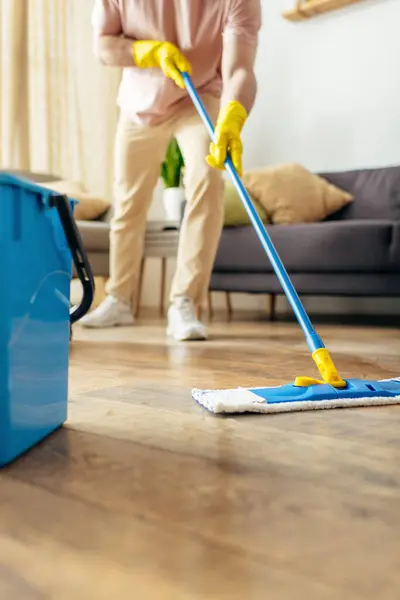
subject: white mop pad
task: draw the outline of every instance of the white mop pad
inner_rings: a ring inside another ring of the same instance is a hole
[[[287,412],[308,410],[342,408],[353,407],[400,404],[400,395],[393,397],[339,398],[324,400],[281,402],[270,403],[247,388],[238,388],[234,389],[210,390],[192,389],[192,397],[201,405],[214,414],[269,413]],[[380,380],[385,381],[400,382],[400,378],[396,379]],[[276,389],[281,386],[276,386],[275,388],[271,387],[270,389]]]

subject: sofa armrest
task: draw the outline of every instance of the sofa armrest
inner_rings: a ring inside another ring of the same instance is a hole
[[[103,221],[95,220],[97,221],[77,221],[77,226],[82,238],[83,244],[87,252],[109,252],[109,224]]]
[[[58,181],[61,179],[60,177],[52,174],[43,173],[14,169],[0,169],[0,173],[5,173],[31,181],[38,184],[43,183]]]

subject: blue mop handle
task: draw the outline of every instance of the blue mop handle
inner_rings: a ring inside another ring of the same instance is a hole
[[[229,156],[225,162],[225,166],[241,199],[244,206],[273,267],[274,271],[280,282],[290,304],[306,338],[309,348],[312,353],[317,350],[325,347],[321,339],[316,332],[280,258],[266,229],[253,204]],[[182,73],[185,86],[195,106],[207,129],[212,140],[215,140],[213,125],[201,100],[194,86],[190,77],[187,73]]]

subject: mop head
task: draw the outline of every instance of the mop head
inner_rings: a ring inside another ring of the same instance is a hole
[[[312,385],[305,387],[290,384],[274,387],[252,388],[242,388],[219,390],[210,390],[192,389],[192,396],[198,403],[214,414],[257,413],[270,413],[324,409],[355,407],[375,405],[381,405],[400,404],[400,378],[395,379],[376,381],[369,381],[354,379],[346,380],[346,387],[339,389],[327,384]]]

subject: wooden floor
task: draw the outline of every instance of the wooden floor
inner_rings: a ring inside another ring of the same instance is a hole
[[[211,600],[399,600],[400,590],[400,406],[230,418],[212,417],[191,400],[190,387],[278,384],[290,381],[296,374],[315,374],[297,325],[256,322],[213,323],[208,343],[180,344],[166,341],[162,322],[143,321],[134,328],[108,332],[87,332],[77,327],[71,353],[71,383],[68,425],[0,474],[0,600]],[[319,329],[343,376],[382,378],[400,375],[400,330],[324,325]]]

